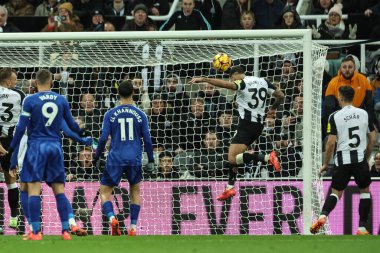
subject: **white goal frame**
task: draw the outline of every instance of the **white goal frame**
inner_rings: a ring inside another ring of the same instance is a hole
[[[85,40],[121,40],[125,39],[132,40],[137,40],[184,39],[208,39],[219,40],[222,44],[224,39],[245,38],[249,39],[262,38],[280,38],[298,37],[302,38],[302,47],[299,51],[303,53],[303,80],[304,84],[303,97],[303,105],[304,109],[303,120],[303,200],[303,234],[309,234],[309,228],[313,218],[312,201],[313,181],[312,169],[313,167],[313,149],[312,142],[314,138],[312,132],[313,128],[312,121],[312,98],[313,94],[312,89],[312,77],[313,73],[312,52],[313,43],[310,29],[286,30],[257,30],[207,31],[178,31],[148,32],[89,32],[67,33],[3,33],[0,37],[0,49],[9,45],[9,41],[25,41],[25,47],[31,44],[40,46],[41,57],[37,59],[35,67],[44,66],[43,57],[43,48],[47,41],[62,41],[74,40],[78,41]],[[9,62],[1,62],[0,66],[5,67],[16,67],[14,66],[8,66]],[[258,74],[258,64],[255,64],[255,69],[254,73]],[[255,63],[259,62],[258,54],[255,54]],[[323,161],[314,161],[319,165]],[[322,145],[321,140],[318,145]]]

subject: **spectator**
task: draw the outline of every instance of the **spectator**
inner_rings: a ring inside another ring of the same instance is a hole
[[[256,22],[254,14],[252,11],[243,11],[240,17],[240,29],[249,30],[254,29],[256,25]]]
[[[166,30],[170,30],[175,24],[175,30],[211,30],[211,27],[209,23],[199,10],[195,9],[195,0],[182,0],[182,10],[176,12],[161,26],[159,30],[161,31]]]
[[[166,102],[167,108],[171,110],[175,114],[179,115],[182,113],[186,113],[188,112],[189,102],[190,99],[186,93],[182,90],[183,88],[180,77],[174,74],[170,74],[166,76],[164,85],[161,92],[162,93],[162,97]]]
[[[83,26],[80,22],[80,21],[78,17],[79,16],[73,15],[73,7],[71,3],[67,2],[60,4],[58,8],[58,16],[54,16],[50,15],[48,18],[48,24],[40,31],[45,32],[76,32],[83,31]]]
[[[8,16],[8,11],[5,7],[0,5],[0,33],[2,32],[6,33],[17,32],[21,32],[21,30],[11,23],[7,22]]]
[[[259,29],[271,29],[275,28],[275,24],[277,21],[281,16],[282,11],[284,7],[284,3],[280,0],[257,0],[252,3],[252,9],[255,15],[256,20],[256,24]]]
[[[5,6],[8,10],[8,15],[11,16],[33,16],[35,11],[34,6],[26,2],[28,1],[25,0],[9,0],[9,4],[5,4]]]
[[[227,102],[227,98],[223,95],[220,92],[220,91],[215,88],[215,86],[208,83],[204,83],[203,85],[203,89],[198,92],[197,96],[204,99],[205,105],[204,104],[205,110],[205,111],[209,113],[212,118],[216,118],[216,116],[220,106],[226,109],[233,109],[232,108],[232,106],[228,108]]]
[[[88,31],[93,31],[95,32],[104,31],[104,19],[103,12],[100,10],[94,10],[92,13],[91,23],[88,29]]]
[[[341,86],[350,85],[355,91],[355,95],[353,101],[353,105],[356,107],[361,108],[367,111],[371,124],[373,123],[373,118],[374,114],[373,110],[372,91],[372,87],[369,82],[367,78],[363,75],[355,71],[355,62],[352,56],[348,55],[342,60],[339,71],[338,70],[338,75],[333,78],[328,85],[325,95],[324,108],[325,118],[324,122],[328,123],[327,122],[328,117],[336,110],[340,109],[338,102],[338,91]],[[326,126],[323,128],[326,129]]]
[[[180,148],[187,151],[201,148],[201,140],[203,135],[207,133],[211,128],[211,130],[215,129],[216,125],[215,119],[211,117],[209,113],[205,111],[205,103],[203,98],[195,98],[191,100],[190,106],[191,110],[188,114],[182,114],[180,120],[175,122],[174,127],[174,131],[173,136],[179,136],[179,142],[174,142],[179,144]]]
[[[281,25],[279,27],[283,29],[303,29],[305,28],[302,23],[299,15],[297,12],[295,7],[291,6],[286,6],[283,11],[278,23]]]
[[[218,0],[204,0],[200,1],[196,1],[195,4],[195,9],[196,9],[200,10],[203,15],[210,24],[212,30],[218,30],[221,28],[222,16],[222,8]]]
[[[77,166],[74,168],[70,169],[70,173],[66,176],[67,179],[71,179],[69,181],[77,180],[78,181],[98,181],[100,177],[100,173],[101,173],[97,167],[92,163],[93,159],[93,152],[91,148],[87,147],[82,147],[84,148],[80,148],[77,156],[76,159]]]
[[[207,178],[222,177],[228,175],[228,171],[227,158],[227,153],[224,152],[223,148],[220,147],[219,140],[216,133],[212,131],[208,131],[203,137],[202,148],[195,150],[194,155],[194,159],[193,168],[194,169],[190,170],[192,175],[198,178]]]
[[[173,146],[174,144],[172,137],[173,121],[173,114],[169,114],[166,106],[166,102],[162,98],[160,94],[155,94],[152,96],[151,107],[151,111],[148,118],[149,118],[150,128],[151,137],[153,145],[159,144],[157,143],[163,144],[166,150],[170,149],[174,150]],[[177,148],[177,143],[176,146]]]
[[[122,29],[122,31],[149,31],[150,28],[152,24],[154,24],[153,20],[151,20],[148,16],[148,11],[147,7],[143,4],[139,4],[134,7],[133,14],[133,19],[126,22]]]
[[[243,12],[250,11],[251,9],[251,0],[227,0],[223,6],[222,18],[220,19],[222,20],[221,24],[221,28],[225,30],[236,29],[240,28],[241,18]]]
[[[293,142],[294,146],[302,146],[303,123],[303,98],[302,94],[299,94],[294,96],[292,103],[291,110],[289,111],[284,111],[283,113],[282,122],[282,126],[281,135],[285,135],[289,137],[289,139]]]
[[[106,21],[104,24],[104,31],[107,32],[112,32],[116,31],[115,26],[110,21]]]
[[[342,5],[337,3],[334,7],[329,10],[329,15],[328,19],[319,26],[317,31],[313,25],[313,29],[312,33],[314,39],[323,39],[327,40],[332,39],[356,39],[357,26],[356,24],[353,26],[350,24],[347,30],[347,27],[342,19]]]
[[[113,0],[110,4],[106,5],[105,10],[105,15],[108,16],[122,16],[131,15],[132,13],[132,8],[122,0]]]
[[[321,15],[324,14],[328,14],[330,9],[334,6],[334,0],[316,0],[318,1],[313,1],[313,7],[311,13],[312,14],[317,14]]]
[[[368,8],[364,11],[364,15],[368,17],[372,17],[373,21],[374,21],[375,25],[371,30],[370,35],[370,39],[376,40],[380,40],[380,31],[379,18],[375,18],[377,15],[377,17],[380,16],[380,3],[376,3],[378,4],[371,6],[373,7]]]
[[[170,6],[168,0],[137,0],[135,4],[143,4],[147,7],[148,11],[148,15],[159,16],[163,16],[168,14],[170,9]]]
[[[233,136],[235,133],[236,129],[236,125],[233,125],[233,115],[232,111],[228,110],[218,111],[218,124],[216,130],[217,136],[219,140],[221,140],[222,145],[221,145],[224,150],[224,153],[228,153],[228,148],[230,145],[230,141]]]
[[[175,166],[174,165],[173,159],[173,155],[171,152],[165,151],[160,153],[158,157],[159,161],[157,173],[154,177],[157,179],[179,179],[180,177],[179,169]]]
[[[37,6],[37,7],[34,14],[36,16],[49,16],[58,11],[58,1],[56,0],[45,0],[44,2]]]
[[[147,114],[150,112],[151,104],[151,100],[150,100],[148,92],[144,89],[143,85],[143,81],[140,73],[136,74],[132,74],[128,76],[132,82],[134,89],[133,100],[138,108],[142,110]]]
[[[96,139],[98,139],[100,135],[100,126],[102,121],[100,111],[96,106],[95,98],[93,94],[89,93],[85,93],[81,95],[81,98],[80,107],[76,115],[76,116],[80,116],[84,118],[84,122],[87,130],[92,132],[92,136]]]
[[[371,85],[373,89],[374,93],[374,106],[375,114],[376,118],[377,128],[380,129],[380,60],[378,60],[375,65],[376,69],[375,73],[376,73],[374,77],[371,82]]]
[[[69,0],[73,6],[74,14],[81,18],[83,18],[87,17],[95,10],[102,10],[103,8],[103,0]]]

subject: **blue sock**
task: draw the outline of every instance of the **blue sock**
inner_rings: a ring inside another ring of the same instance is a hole
[[[57,208],[60,218],[62,226],[62,232],[67,231],[69,230],[68,213],[68,201],[64,193],[59,194],[55,195]]]
[[[130,206],[130,211],[131,223],[132,225],[136,225],[137,223],[138,218],[140,210],[140,205],[132,204]]]
[[[74,218],[75,218],[72,208],[72,207],[69,201],[67,201],[68,216],[69,219]]]
[[[33,233],[36,234],[41,230],[40,218],[41,206],[41,201],[40,196],[30,196],[28,202],[29,209],[29,213],[31,224],[33,229]]]
[[[29,199],[28,195],[28,191],[20,191],[20,198],[21,206],[23,213],[29,224],[31,224],[30,215],[29,216],[28,199]]]
[[[107,202],[103,203],[102,210],[103,210],[103,214],[105,214],[109,220],[110,218],[110,217],[114,216],[114,212],[112,202],[110,201],[105,201]]]

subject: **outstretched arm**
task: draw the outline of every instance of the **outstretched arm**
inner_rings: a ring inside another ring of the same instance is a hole
[[[199,83],[203,83],[205,82],[213,85],[217,87],[224,88],[232,90],[237,90],[238,86],[235,83],[219,79],[202,77],[197,77],[195,78],[191,78],[193,79],[189,81],[189,84]]]
[[[73,132],[68,126],[65,120],[62,120],[61,129],[66,137],[70,138],[75,141],[87,146],[91,146],[92,144],[92,138],[84,138],[80,137],[77,133]]]

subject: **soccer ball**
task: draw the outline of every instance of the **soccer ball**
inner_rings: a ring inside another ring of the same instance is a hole
[[[232,65],[232,61],[230,57],[227,54],[223,53],[218,53],[218,54],[214,56],[212,63],[213,68],[220,72],[224,72],[228,70],[231,66]]]

